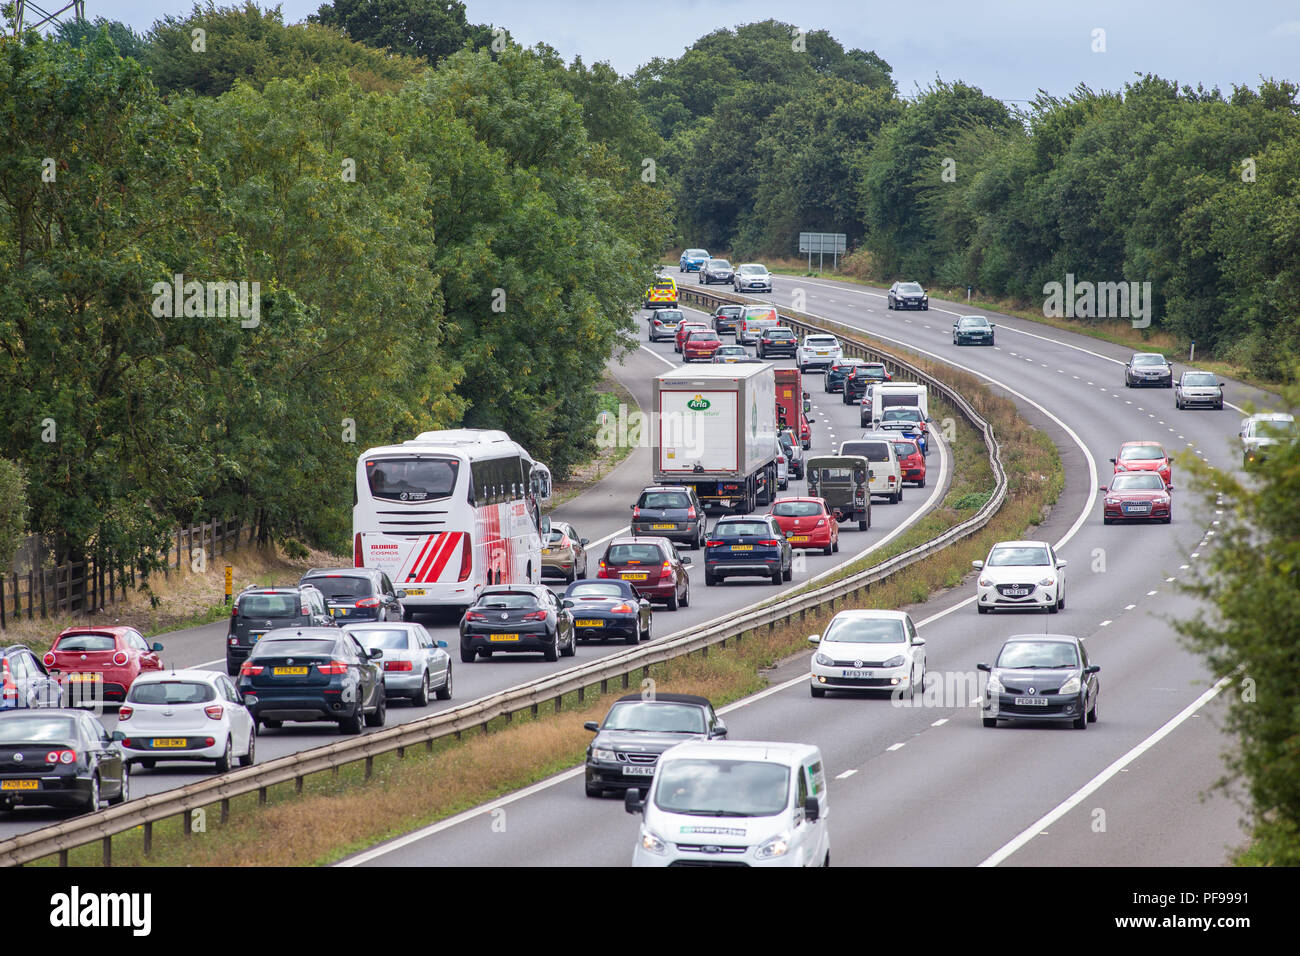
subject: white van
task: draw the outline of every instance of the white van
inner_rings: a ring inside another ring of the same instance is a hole
[[[923,420],[929,421],[928,400],[928,391],[925,385],[913,382],[885,382],[874,383],[870,393],[871,407],[870,418],[874,428],[879,428],[884,416],[884,409],[895,406],[914,406],[919,408]]]
[[[898,435],[865,433],[861,438],[844,441],[838,446],[837,455],[857,455],[868,459],[870,472],[869,489],[871,495],[886,498],[892,503],[899,503],[902,499],[902,467],[893,444]]]
[[[769,305],[751,305],[745,307],[736,328],[736,344],[755,344],[761,339],[763,330],[775,327],[782,324],[776,308]]]
[[[830,850],[826,777],[819,748],[805,744],[747,741],[692,741],[675,745],[661,755],[646,798],[635,788],[626,791],[626,812],[642,815],[632,865],[661,867],[670,865],[829,866]]]

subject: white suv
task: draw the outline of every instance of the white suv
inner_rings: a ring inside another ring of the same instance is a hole
[[[813,369],[819,369],[824,372],[835,362],[839,361],[843,356],[842,347],[835,336],[827,334],[807,334],[797,352],[796,359],[801,372],[806,373]]]

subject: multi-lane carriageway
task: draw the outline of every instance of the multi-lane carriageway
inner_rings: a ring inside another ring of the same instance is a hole
[[[926,637],[929,671],[939,679],[968,674],[1011,634],[1049,629],[1083,636],[1103,669],[1100,720],[1083,733],[1067,727],[982,727],[969,701],[942,700],[937,706],[894,707],[888,699],[856,697],[809,698],[804,654],[780,668],[768,690],[727,708],[732,738],[802,740],[820,745],[830,772],[831,826],[836,864],[1218,864],[1241,838],[1237,808],[1222,796],[1199,800],[1220,773],[1219,754],[1226,744],[1216,725],[1221,693],[1195,657],[1181,649],[1168,620],[1194,608],[1174,587],[1197,559],[1218,518],[1178,498],[1172,526],[1101,526],[1097,488],[1110,474],[1109,458],[1126,438],[1159,438],[1172,450],[1189,448],[1220,467],[1234,467],[1237,410],[1176,412],[1168,390],[1130,391],[1122,388],[1123,349],[1027,322],[999,316],[996,349],[953,348],[950,337],[952,318],[971,309],[933,300],[929,312],[887,312],[882,292],[834,281],[778,278],[771,301],[787,305],[801,288],[808,312],[857,328],[883,341],[967,369],[1007,396],[1059,446],[1066,473],[1065,492],[1035,535],[1054,542],[1069,561],[1068,609],[1058,615],[975,615],[969,584],[909,610]],[[637,825],[617,800],[589,801],[573,771],[352,858],[354,864],[623,865],[629,860]],[[650,475],[649,449],[637,448],[609,476],[554,512],[590,539],[593,553],[627,525],[630,504]],[[840,555],[812,554],[789,588],[888,540],[942,497],[951,464],[946,448],[933,452],[928,488],[908,490],[901,505],[875,504],[871,532],[844,529]],[[388,720],[413,719],[566,666],[521,656],[456,666],[456,700],[420,709],[393,706]],[[656,611],[656,637],[746,606],[780,592],[769,584],[736,581],[705,591],[698,562],[692,569],[692,605],[675,613]],[[641,324],[641,342],[613,371],[639,402],[649,408],[651,378],[679,362],[669,343],[648,344]],[[164,636],[167,662],[182,666],[220,666],[225,622]],[[814,452],[859,432],[856,409],[825,393],[812,375]],[[339,739],[328,726],[302,725],[264,733],[258,743],[261,761]],[[136,774],[133,796],[190,783],[204,775],[184,766]],[[19,810],[0,824],[0,839],[62,819],[58,811]],[[617,652],[621,646],[584,645],[579,659]],[[1235,404],[1263,398],[1234,385],[1227,396]],[[440,620],[436,635],[454,645],[454,621]],[[510,820],[504,833],[490,824],[501,806]]]

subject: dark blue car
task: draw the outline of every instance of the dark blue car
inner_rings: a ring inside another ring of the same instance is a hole
[[[705,582],[707,586],[714,586],[726,577],[741,576],[768,576],[775,585],[792,579],[793,551],[774,517],[769,515],[727,516],[718,521],[706,542],[705,565]]]
[[[865,360],[856,358],[843,358],[836,361],[827,367],[824,383],[825,392],[831,393],[842,391],[846,377],[855,367],[865,364]]]
[[[698,272],[701,268],[711,257],[705,249],[694,248],[685,250],[679,260],[679,269],[681,273]]]

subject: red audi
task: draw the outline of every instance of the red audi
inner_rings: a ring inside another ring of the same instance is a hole
[[[1171,488],[1156,474],[1148,472],[1116,473],[1110,485],[1100,488],[1104,494],[1103,523],[1110,524],[1118,520],[1144,520],[1171,523],[1172,515]]]
[[[709,330],[709,326],[700,321],[693,320],[680,322],[677,329],[674,350],[679,353],[683,351],[684,343],[689,334],[698,331],[705,331]]]
[[[688,363],[696,360],[711,361],[714,353],[723,343],[716,331],[705,329],[703,330],[691,330],[684,341],[682,350],[684,362]]]
[[[794,550],[810,550],[821,548],[824,554],[831,554],[839,551],[839,524],[828,510],[824,499],[811,497],[793,497],[776,500],[771,513]]]
[[[907,439],[899,439],[892,442],[900,464],[902,483],[910,482],[920,489],[926,486],[926,460],[915,440]]]
[[[149,644],[136,629],[125,626],[105,627],[70,627],[59,633],[50,651],[44,655],[44,664],[53,677],[55,673],[72,701],[122,701],[134,680],[143,672],[164,669],[158,653],[164,649],[162,643]]]
[[[1115,475],[1130,472],[1157,472],[1166,485],[1172,484],[1172,467],[1170,459],[1160,443],[1153,441],[1131,441],[1123,443],[1116,457],[1109,460],[1115,465]]]

